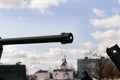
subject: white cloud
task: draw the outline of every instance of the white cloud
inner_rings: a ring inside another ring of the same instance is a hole
[[[106,54],[106,49],[111,47],[117,44],[120,46],[120,41],[109,40],[105,40],[99,43],[97,48],[95,48],[97,49],[93,51],[93,54],[98,55],[98,57],[103,56],[108,57],[107,52]]]
[[[31,0],[30,5],[29,3],[29,8],[32,9],[38,10],[40,13],[45,14],[53,14],[51,13],[53,12],[48,9],[53,6],[58,6],[62,3],[63,4],[67,2],[67,0]]]
[[[120,4],[120,0],[118,0],[119,5]]]
[[[98,49],[94,50],[98,52],[95,52],[95,54],[105,56],[107,56],[106,49],[108,47],[110,47],[116,44],[120,45],[120,36],[119,38],[120,34],[120,29],[116,30],[110,30],[103,32],[97,31],[93,33],[92,32],[92,37],[98,40],[101,40],[100,44],[99,42],[97,48]]]
[[[67,54],[65,53],[70,52],[70,50],[66,50],[58,48],[50,48],[49,51],[44,52],[38,51],[26,51],[19,49],[14,46],[4,46],[4,49],[1,62],[4,63],[14,64],[18,62],[22,62],[23,65],[24,63],[27,67],[27,69],[29,73],[33,73],[38,70],[41,69],[48,69],[50,67],[55,67],[57,65],[59,66],[61,64],[61,60],[64,54]],[[69,58],[66,59],[69,60]],[[75,64],[77,65],[76,62]],[[61,55],[61,59],[60,57]]]
[[[81,55],[81,58],[83,58],[83,56],[86,56],[84,55],[89,53],[89,50],[82,50],[76,49],[72,49],[68,51],[70,52],[69,53],[74,55],[78,55],[77,56]]]
[[[86,42],[82,44],[82,45],[88,48],[92,48],[93,47],[93,43],[89,41]]]
[[[108,48],[114,46],[116,44],[120,45],[120,41],[107,40],[102,41],[100,44],[99,42],[98,49],[101,50],[105,50],[106,51],[107,46]]]
[[[24,8],[25,8],[26,4],[27,3],[23,0],[0,0],[0,9],[16,9],[21,8],[19,9]]]
[[[112,40],[116,41],[120,40],[120,36],[119,38],[120,34],[120,29],[118,30],[110,30],[103,32],[97,31],[93,33],[92,32],[92,37],[99,40]]]
[[[102,17],[106,16],[105,12],[102,10],[95,8],[93,8],[93,13],[98,16],[101,17]]]
[[[68,64],[69,67],[73,65],[74,68],[77,69],[77,59],[80,58],[84,58],[86,56],[90,57],[91,53],[89,50],[84,50],[74,49],[66,50],[58,48],[52,48],[48,51],[47,52],[35,51],[24,51],[19,49],[14,46],[6,46],[5,45],[4,50],[1,62],[4,63],[6,63],[13,64],[17,62],[21,62],[27,66],[27,71],[30,73],[28,74],[33,73],[40,69],[49,69],[49,67],[52,67],[52,69],[59,68],[60,68],[61,60],[63,56],[66,53],[68,53],[69,56],[67,56],[67,60]],[[105,48],[104,48],[103,44],[105,45],[105,43],[100,43],[102,44],[98,46],[103,49],[107,49]],[[76,59],[73,60],[72,57],[75,57],[76,55]],[[100,51],[100,49],[98,50]],[[100,54],[102,53],[98,53]],[[91,57],[93,57],[92,55]],[[59,58],[60,56],[61,58]],[[57,61],[56,59],[57,57]]]
[[[47,55],[48,57],[53,59],[54,58],[61,55],[65,55],[66,51],[66,50],[58,48],[51,48],[50,47],[49,52]]]
[[[0,9],[21,9],[26,8],[39,11],[41,14],[45,14],[50,15],[52,14],[52,10],[51,12],[50,7],[56,7],[62,4],[64,4],[68,1],[66,0],[29,0],[29,4],[27,1],[23,0],[0,0]]]
[[[91,19],[90,21],[93,26],[100,27],[109,28],[113,28],[120,27],[120,21],[119,23],[120,19],[120,15],[115,15],[109,18],[101,19]]]
[[[52,69],[59,68],[61,68],[58,66],[60,66],[62,61],[61,60],[64,54],[66,54],[67,58],[68,65],[69,67],[72,66],[76,69],[77,69],[77,59],[79,58],[83,58],[87,56],[90,57],[94,57],[92,56],[91,55],[92,52],[88,50],[72,49],[67,50],[59,48],[50,48],[49,51],[44,52],[38,51],[27,51],[21,50],[17,48],[14,46],[6,46],[5,45],[4,50],[1,62],[4,63],[6,63],[13,64],[17,62],[21,62],[26,65],[27,69],[27,71],[30,73],[28,74],[33,73],[40,69],[46,69],[46,70],[50,68],[48,67],[52,67]],[[103,47],[105,46],[102,45],[106,43],[100,43],[102,44],[98,46],[102,49],[107,49]],[[98,50],[100,51],[100,49]],[[102,53],[98,53],[100,54]]]

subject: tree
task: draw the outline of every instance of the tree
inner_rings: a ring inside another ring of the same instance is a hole
[[[90,53],[88,53],[89,55],[94,57],[94,58],[91,62],[91,64],[93,64],[91,67],[91,69],[88,69],[90,74],[93,75],[91,76],[97,79],[101,80],[107,77],[109,73],[110,74],[112,72],[113,68],[113,66],[112,66],[107,69],[106,67],[111,60],[108,58],[106,58],[102,55],[101,54],[105,51],[100,50],[102,51],[98,50],[94,50],[96,51],[90,51]]]
[[[92,68],[91,70],[93,71],[90,71],[91,75],[95,78],[99,79],[100,80],[104,79],[106,76],[106,74],[104,72],[105,66],[108,60],[108,59],[101,56],[99,57],[101,58],[95,59],[94,64],[95,64]]]
[[[116,67],[110,59],[111,58],[106,57],[100,54],[102,54],[102,53],[106,54],[107,53],[103,53],[106,51],[99,50],[95,50],[93,51],[89,51],[89,53],[86,53],[86,55],[92,57],[91,59],[85,60],[89,62],[85,62],[84,65],[88,65],[84,67],[86,71],[87,70],[90,74],[91,76],[97,79],[101,80],[105,78],[108,78],[113,80],[115,78],[120,78],[120,73]]]
[[[120,78],[120,73],[118,69],[117,68],[109,58],[104,58],[106,57],[99,56],[100,58],[95,59],[94,64],[96,64],[92,67],[91,68],[90,70],[89,68],[89,72],[92,76],[93,77],[97,79],[101,80],[105,78],[114,80],[114,78]]]

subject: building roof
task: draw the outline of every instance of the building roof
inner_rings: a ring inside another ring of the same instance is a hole
[[[35,73],[47,73],[49,71],[45,70],[40,70]]]
[[[66,70],[60,69],[54,69],[53,72],[60,71],[58,72],[67,71],[72,71],[72,69],[64,69]]]

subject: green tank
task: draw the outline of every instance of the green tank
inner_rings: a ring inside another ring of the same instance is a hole
[[[59,42],[63,44],[72,43],[73,41],[73,37],[72,33],[61,33],[60,35],[56,35],[40,36],[29,37],[13,38],[8,38],[0,39],[0,60],[1,58],[2,53],[3,49],[3,46],[6,45],[22,44],[26,44],[39,43],[48,43]],[[10,65],[0,64],[0,80],[26,80],[26,69],[25,65],[18,64],[12,65]]]

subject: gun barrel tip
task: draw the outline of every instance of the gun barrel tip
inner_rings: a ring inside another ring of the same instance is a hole
[[[63,44],[72,43],[73,41],[73,34],[71,33],[61,33],[61,34],[63,38],[61,42]]]

